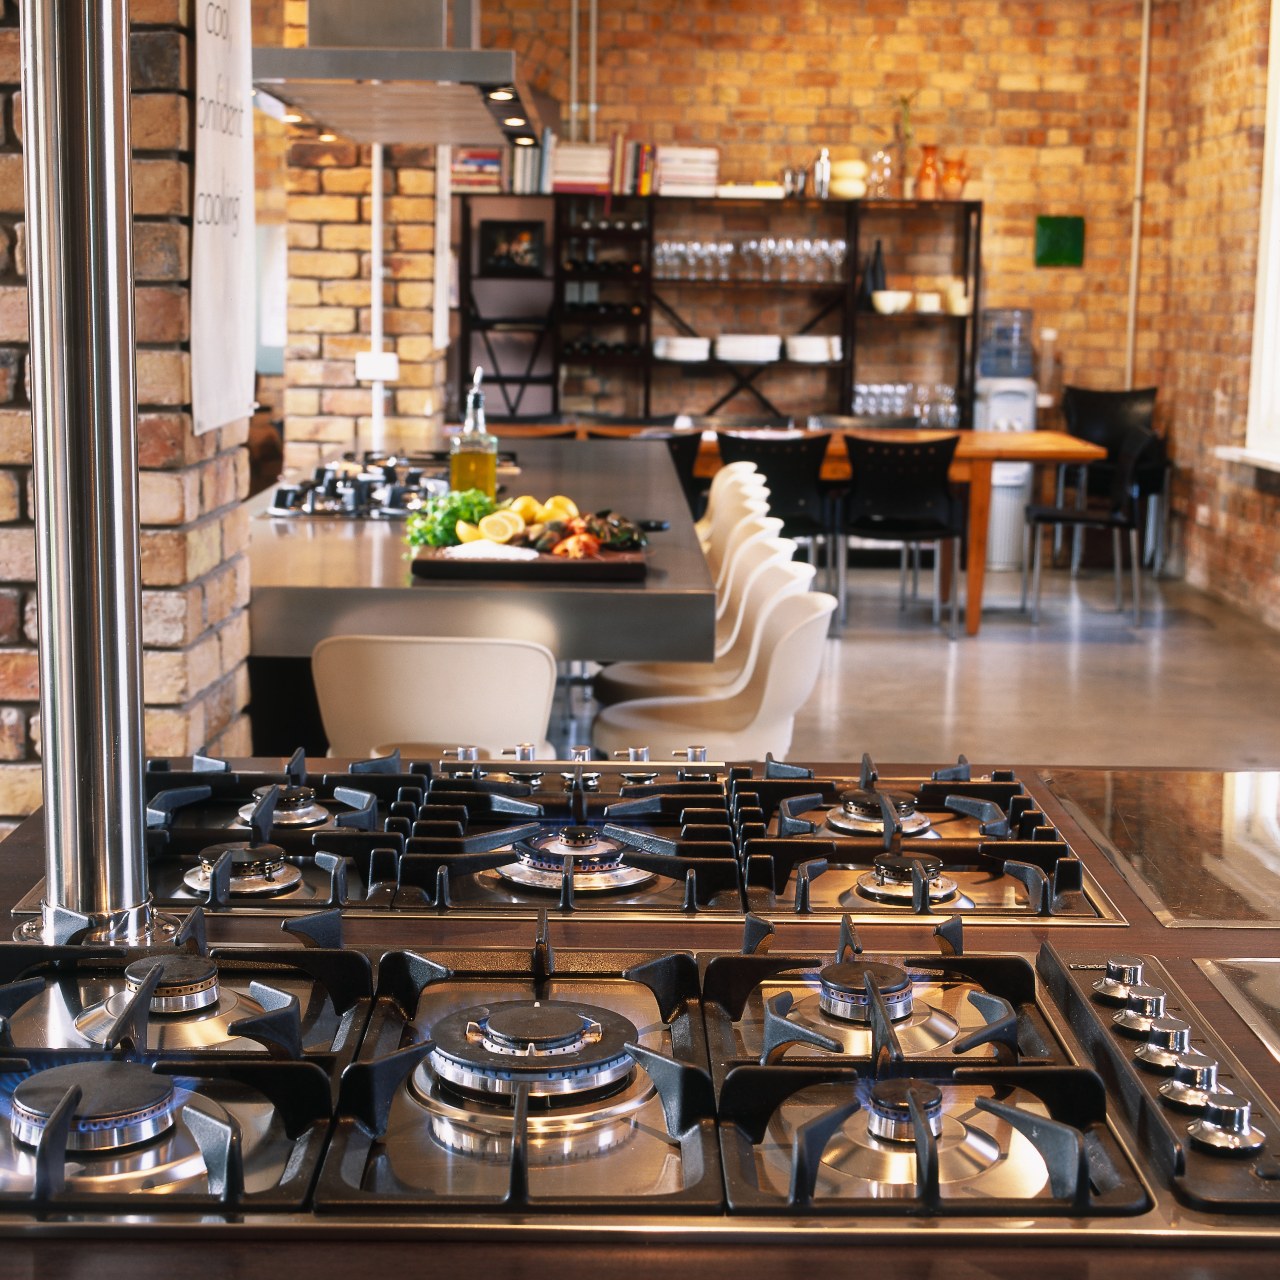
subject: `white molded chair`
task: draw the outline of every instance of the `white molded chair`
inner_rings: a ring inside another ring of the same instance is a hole
[[[387,753],[398,746],[405,756],[422,759],[438,757],[442,750],[472,744],[493,758],[523,742],[534,743],[541,758],[553,758],[554,750],[546,739],[557,675],[555,655],[542,644],[513,639],[345,635],[325,638],[312,651],[312,670],[324,728],[332,755],[358,757]]]
[[[721,615],[727,607],[727,596],[734,564],[743,547],[753,541],[765,538],[776,538],[781,536],[782,522],[779,518],[766,515],[748,515],[739,520],[726,542],[723,561],[718,573],[714,574],[715,580],[714,587],[717,599],[717,616]]]
[[[602,710],[593,723],[592,737],[595,748],[606,756],[633,746],[649,746],[655,755],[665,755],[688,745],[705,745],[710,758],[726,760],[762,760],[767,752],[783,758],[790,750],[796,713],[811,694],[816,681],[830,621],[838,603],[835,597],[825,593],[808,592],[784,597],[770,613],[761,647],[762,657],[746,687],[730,697],[685,696],[652,698],[620,703]]]
[[[771,537],[762,537],[749,540],[737,551],[723,598],[718,602],[716,620],[716,658],[722,657],[734,644],[742,627],[747,621],[746,603],[752,582],[765,566],[775,563],[792,561],[798,548],[794,540]]]
[[[769,515],[768,490],[762,487],[733,489],[719,504],[717,516],[713,521],[709,540],[703,549],[713,577],[718,579],[722,577],[729,551],[729,545],[739,524],[746,518]]]
[[[739,462],[721,466],[713,475],[708,492],[704,513],[695,523],[695,529],[705,549],[709,541],[717,510],[732,490],[741,488],[768,489],[763,477],[758,473],[754,463]]]
[[[757,666],[770,658],[765,643],[770,617],[777,604],[786,596],[809,591],[816,570],[810,563],[774,560],[755,574],[745,605],[748,623],[739,629],[732,648],[712,662],[654,663],[615,663],[597,675],[594,687],[596,701],[604,706],[636,699],[693,693],[710,697],[726,697],[736,693],[749,683]]]

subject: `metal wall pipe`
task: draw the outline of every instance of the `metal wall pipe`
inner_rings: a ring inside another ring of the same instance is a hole
[[[137,448],[131,229],[127,0],[28,0],[22,11],[23,122],[34,449],[34,477],[47,881],[39,934],[49,942],[74,938],[143,940],[153,936],[145,852]]]

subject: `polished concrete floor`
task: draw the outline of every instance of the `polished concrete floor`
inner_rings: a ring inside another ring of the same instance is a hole
[[[898,573],[891,568],[851,572],[849,621],[828,648],[814,693],[797,718],[791,759],[847,760],[868,751],[877,759],[904,762],[947,761],[963,751],[975,763],[1179,766],[1226,768],[1280,768],[1280,635],[1178,581],[1144,579],[1144,620],[1135,628],[1131,611],[1117,615],[1109,570],[1085,570],[1074,581],[1065,570],[1045,574],[1039,626],[1019,611],[1019,574],[989,573],[980,634],[951,642],[932,624],[930,606],[923,598],[898,612]]]
[[[988,573],[981,633],[952,642],[931,621],[929,574],[922,576],[920,598],[899,612],[897,568],[850,570],[848,623],[828,644],[813,694],[797,717],[789,758],[798,761],[851,761],[867,752],[880,762],[946,763],[963,753],[979,764],[1129,765],[1227,768],[1280,768],[1280,635],[1178,581],[1144,579],[1144,620],[1135,628],[1131,611],[1116,614],[1110,570],[1085,570],[1074,580],[1064,569],[1045,573],[1040,625],[1019,611],[1019,574]],[[588,709],[579,702],[576,723],[558,725],[562,738],[583,741]]]

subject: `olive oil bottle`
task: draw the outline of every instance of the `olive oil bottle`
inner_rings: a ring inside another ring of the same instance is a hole
[[[487,432],[482,387],[483,370],[478,365],[474,371],[473,382],[467,396],[464,422],[461,432],[453,439],[450,456],[450,488],[456,491],[480,489],[492,499],[496,494],[497,437]]]

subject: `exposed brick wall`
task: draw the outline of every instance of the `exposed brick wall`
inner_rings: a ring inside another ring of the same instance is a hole
[[[1280,628],[1280,475],[1222,462],[1213,456],[1215,446],[1244,444],[1249,384],[1266,93],[1266,60],[1269,6],[1265,0],[1221,0],[1209,8],[1185,0],[1174,7],[1180,46],[1195,53],[1195,72],[1171,87],[1169,117],[1177,155],[1171,172],[1172,244],[1162,392],[1168,387],[1179,461],[1187,471],[1176,498],[1184,516],[1186,578]]]
[[[247,523],[241,505],[248,483],[247,420],[197,438],[190,427],[189,352],[190,191],[194,69],[189,0],[133,0],[131,54],[140,497],[145,750],[155,754],[187,753],[199,749],[238,755],[248,752],[246,655],[248,651]],[[29,402],[17,14],[11,3],[0,17],[0,93],[3,97],[0,146],[0,829],[31,810],[40,801],[37,642],[33,516],[30,493],[31,415]]]
[[[598,137],[609,138],[615,129],[651,141],[719,145],[724,180],[776,178],[784,166],[810,161],[822,145],[836,158],[868,157],[891,135],[900,94],[915,94],[908,173],[919,167],[919,143],[936,143],[944,155],[964,154],[971,176],[965,195],[984,200],[984,294],[988,306],[1031,306],[1037,327],[1057,327],[1066,378],[1097,386],[1121,385],[1141,4],[1050,0],[1012,5],[995,0],[886,0],[859,5],[803,0],[784,5],[694,0],[675,6],[656,0],[615,0],[600,9]],[[486,44],[517,49],[526,76],[565,105],[568,101],[568,0],[492,0],[484,6]],[[1083,271],[1033,267],[1034,220],[1037,213],[1087,216],[1086,262]],[[1144,266],[1144,318],[1163,311],[1164,227],[1149,218]],[[1154,377],[1156,338],[1149,321],[1140,336],[1138,380]],[[1178,5],[1156,3],[1161,20],[1173,21]],[[1193,48],[1167,40],[1185,59]]]

